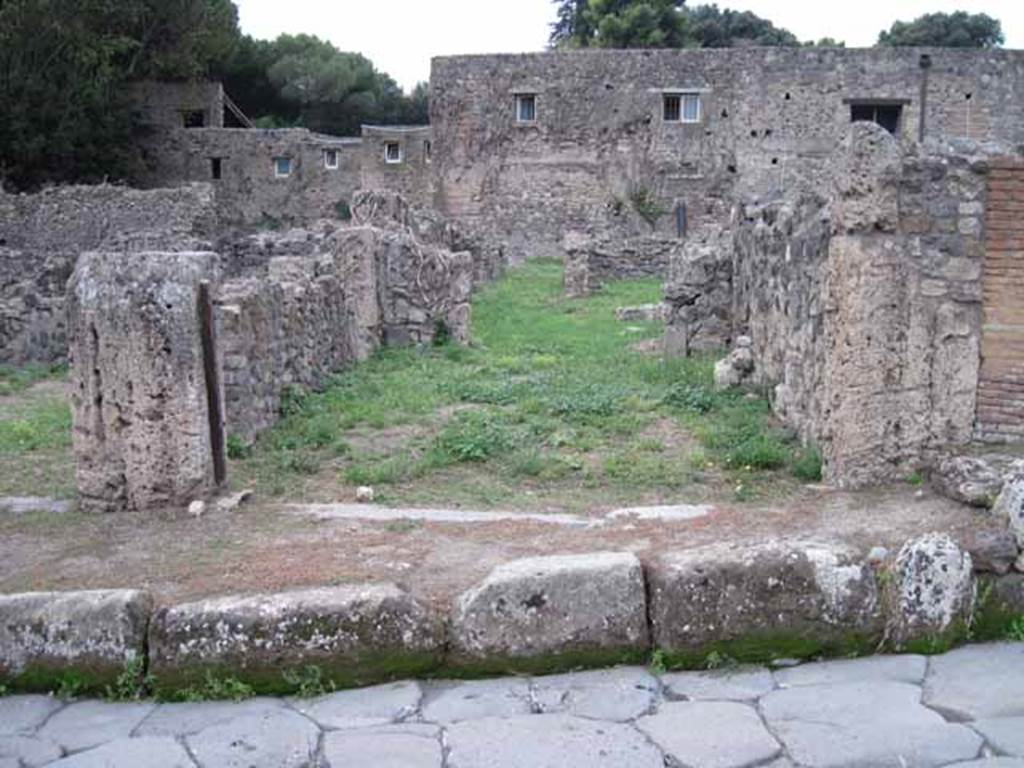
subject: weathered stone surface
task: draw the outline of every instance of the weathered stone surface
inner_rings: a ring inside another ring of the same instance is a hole
[[[737,387],[741,385],[755,373],[755,363],[753,353],[751,349],[751,340],[747,337],[738,337],[735,342],[734,347],[727,357],[716,362],[714,369],[714,384],[716,389],[725,390]]]
[[[632,727],[624,724],[598,722],[564,715],[528,715],[508,718],[488,718],[457,723],[448,728],[446,732],[449,749],[447,768],[476,768],[489,765],[507,768],[607,768],[626,766],[633,768],[665,768],[661,753]]]
[[[781,688],[808,685],[837,685],[872,680],[913,684],[921,684],[925,676],[927,661],[925,657],[916,655],[897,655],[893,656],[879,656],[848,660],[835,660],[806,664],[783,670],[777,670],[774,674]]]
[[[215,253],[88,253],[81,256],[67,288],[71,367],[70,386],[79,506],[88,511],[148,510],[167,507],[182,507],[215,489],[213,449],[215,438],[211,421],[199,306],[200,283],[218,281]]]
[[[427,688],[422,709],[422,718],[428,722],[449,723],[464,720],[527,714],[531,713],[530,687],[527,680],[520,678],[504,678],[500,679],[457,682],[443,682],[432,684]]]
[[[992,757],[972,761],[955,763],[948,766],[945,768],[1024,768],[1024,759],[1020,759],[1012,757]]]
[[[116,739],[129,737],[133,731],[155,708],[152,703],[113,703],[98,701],[83,701],[71,704],[52,716],[36,734],[40,737],[57,743],[70,752],[88,749]]]
[[[763,762],[781,754],[781,746],[768,732],[754,708],[750,705],[733,702],[674,702],[663,705],[655,715],[644,717],[637,721],[637,727],[677,763],[705,768],[741,768]]]
[[[0,680],[15,681],[21,688],[50,691],[57,675],[64,670],[74,670],[87,685],[95,687],[111,682],[122,672],[124,664],[142,656],[152,600],[146,593],[130,590],[102,590],[75,592],[47,592],[0,595]]]
[[[402,682],[391,684],[335,693],[311,700],[295,701],[295,708],[325,728],[336,729],[363,728],[393,723],[404,719],[415,713],[423,694],[420,685],[415,682]]]
[[[931,481],[937,491],[950,498],[972,506],[983,507],[991,507],[1001,493],[1005,479],[984,458],[967,456],[951,456],[942,460],[931,475]]]
[[[929,706],[960,719],[974,719],[1012,717],[1024,715],[1024,648],[1019,644],[1004,643],[972,646],[962,648],[932,659],[929,674],[925,683],[924,702]]]
[[[945,722],[941,716],[920,704],[920,687],[902,683],[867,681],[830,686],[799,686],[772,692],[761,700],[761,710],[770,728],[784,744],[790,757],[797,763],[819,767],[865,765],[911,765],[921,768],[944,765],[953,760],[967,760],[978,754],[982,744],[980,737],[965,726]]]
[[[634,306],[616,308],[615,313],[616,319],[622,322],[646,322],[663,321],[665,317],[666,307],[662,302],[658,304],[646,304]]]
[[[223,597],[161,609],[153,618],[150,635],[150,667],[162,687],[200,683],[205,671],[225,668],[262,690],[272,691],[286,688],[282,673],[308,665],[319,665],[327,677],[342,685],[367,684],[396,676],[427,671],[439,663],[443,637],[441,621],[395,585],[367,584],[305,590],[271,595]]]
[[[645,669],[637,667],[621,667],[608,670],[600,670],[534,678],[532,695],[534,707],[541,713],[554,713],[563,712],[571,715],[601,720],[620,721],[632,720],[650,711],[658,697],[658,681]]]
[[[209,727],[186,738],[188,747],[201,766],[223,768],[306,768],[312,764],[317,752],[320,732],[310,720],[294,712],[283,710],[279,712],[243,717]]]
[[[956,628],[957,622],[966,625],[971,619],[975,601],[975,585],[971,557],[965,552],[946,534],[930,533],[909,541],[902,547],[895,561],[893,574],[895,599],[894,614],[890,618],[890,636],[898,648],[913,640],[928,640]]]
[[[993,509],[993,513],[997,518],[1006,520],[1019,548],[1024,549],[1024,478],[1014,478],[1006,483],[995,502]]]
[[[62,756],[63,752],[59,745],[52,741],[31,736],[10,736],[0,735],[0,760],[13,759],[16,765],[18,760],[27,768],[33,768],[51,763]]]
[[[1010,571],[1019,554],[1018,543],[1012,531],[1005,529],[982,529],[968,533],[963,545],[970,555],[975,572],[986,572],[1004,576]]]
[[[771,542],[758,546],[739,547],[716,545],[665,555],[650,564],[647,572],[650,586],[650,611],[655,645],[671,653],[697,656],[699,661],[712,645],[758,639],[748,652],[738,647],[729,652],[747,661],[774,655],[791,655],[793,648],[807,652],[847,643],[851,637],[872,638],[880,634],[881,626],[877,588],[872,570],[848,553],[816,545],[788,542]]]
[[[120,738],[96,748],[67,757],[52,764],[57,768],[136,768],[143,765],[147,768],[195,768],[195,765],[183,747],[173,739],[164,737]]]
[[[0,497],[0,512],[15,515],[20,515],[32,512],[41,512],[58,515],[65,514],[73,508],[73,502],[67,500],[37,497]]]
[[[971,723],[971,727],[982,735],[993,749],[1002,754],[1024,757],[1024,715],[1015,717],[993,718],[982,719]]]
[[[685,356],[697,352],[721,349],[727,347],[732,337],[733,328],[732,309],[732,243],[731,230],[721,226],[706,226],[685,240],[680,251],[673,256],[665,288],[666,320],[665,352],[667,356]]]
[[[646,649],[648,642],[643,574],[638,560],[632,553],[601,553],[530,558],[498,566],[484,582],[461,596],[455,606],[452,630],[452,648],[455,662],[512,664],[543,656],[569,656],[611,659],[638,655]]]
[[[51,696],[37,695],[12,696],[0,697],[0,735],[10,735],[33,732],[51,715],[62,706],[62,702]]]
[[[255,698],[239,702],[229,701],[219,701],[159,704],[153,713],[149,715],[132,734],[136,736],[177,736],[191,734],[212,726],[225,723],[238,718],[271,714],[284,708],[284,703],[279,700],[267,698]]]
[[[562,239],[562,249],[565,254],[564,290],[568,298],[587,296],[609,280],[646,277],[663,277],[667,272],[670,259],[681,245],[679,239],[653,234],[632,234],[621,236],[599,231],[584,232],[578,231],[568,231]]]
[[[419,724],[405,724],[405,725],[329,733],[325,736],[323,750],[329,765],[347,768],[442,768],[443,758],[439,727]]]
[[[898,198],[903,159],[899,141],[882,127],[870,121],[859,121],[852,124],[837,154],[837,168],[835,173],[836,199],[834,217],[837,228],[843,232],[872,231],[892,232],[896,230],[899,220]]]
[[[710,672],[690,672],[670,673],[662,676],[662,683],[671,697],[684,698],[694,700],[723,700],[740,701],[757,699],[775,688],[775,680],[771,671],[763,669],[744,671],[726,670]]]

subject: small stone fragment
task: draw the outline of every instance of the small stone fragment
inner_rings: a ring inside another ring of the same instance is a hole
[[[966,456],[953,456],[942,460],[930,478],[937,491],[950,498],[972,506],[983,507],[991,507],[1001,492],[1004,482],[1004,477],[982,458]]]
[[[369,503],[373,502],[375,494],[373,488],[368,486],[361,486],[357,488],[356,495],[356,501],[359,503]]]
[[[218,510],[225,512],[233,511],[250,498],[254,492],[252,488],[248,488],[222,498],[217,501],[217,506]]]
[[[873,566],[877,566],[885,563],[889,555],[889,551],[887,548],[880,546],[875,546],[869,551],[867,558],[868,563]]]
[[[189,504],[188,513],[191,517],[198,519],[203,515],[206,509],[206,503],[201,500],[194,500]]]
[[[1000,519],[1007,521],[1009,528],[1015,539],[1018,547],[1024,549],[1024,478],[1016,478],[1006,483],[993,506],[993,515]]]

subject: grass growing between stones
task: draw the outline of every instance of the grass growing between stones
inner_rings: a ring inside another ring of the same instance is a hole
[[[800,450],[793,437],[774,425],[764,398],[712,391],[712,358],[665,360],[633,350],[634,343],[661,337],[661,322],[621,323],[614,318],[615,307],[660,301],[660,281],[640,280],[611,283],[595,297],[566,300],[561,291],[562,264],[535,260],[480,292],[473,306],[473,342],[468,348],[446,345],[422,349],[387,349],[337,377],[322,393],[286,397],[285,418],[250,451],[234,449],[237,484],[253,484],[264,494],[314,500],[345,500],[359,484],[375,486],[378,501],[395,504],[572,509],[640,502],[720,498],[724,492],[746,500],[820,477],[820,457]]]

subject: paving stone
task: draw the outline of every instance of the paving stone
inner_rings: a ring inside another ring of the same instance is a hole
[[[221,701],[161,704],[134,732],[134,736],[177,736],[195,733],[213,725],[225,723],[238,718],[253,715],[260,715],[282,710],[286,706],[282,700],[266,698],[255,698],[239,702]]]
[[[1007,718],[995,718],[979,720],[971,723],[971,727],[983,735],[989,744],[998,752],[1003,754],[1024,757],[1024,717],[1009,717]]]
[[[664,758],[657,748],[631,725],[601,722],[559,714],[480,719],[457,723],[445,730],[449,749],[447,768],[664,768]]]
[[[324,739],[324,754],[331,768],[442,768],[443,758],[439,727],[420,724],[405,724],[377,728],[329,732]]]
[[[668,673],[661,677],[662,683],[671,697],[682,697],[695,700],[728,700],[739,701],[756,699],[774,689],[775,681],[770,671],[762,669],[754,670],[726,670],[711,672],[690,672]]]
[[[149,703],[111,703],[99,701],[82,701],[70,705],[51,717],[39,731],[37,735],[59,743],[70,752],[87,749],[115,739],[129,737],[133,731],[156,706]]]
[[[27,768],[35,768],[56,760],[62,756],[63,752],[59,745],[49,740],[30,736],[0,736],[0,758],[20,760]]]
[[[1024,759],[1012,757],[994,757],[966,762],[962,762],[946,766],[946,768],[1024,768]]]
[[[542,713],[563,712],[578,716],[611,721],[622,721],[631,720],[649,711],[657,698],[658,682],[646,669],[638,667],[622,667],[608,670],[601,670],[535,678],[533,682],[533,699],[535,707]]]
[[[924,656],[910,655],[898,655],[896,656],[878,656],[859,659],[835,660],[806,664],[775,672],[775,677],[781,687],[805,685],[831,685],[856,682],[864,680],[873,680],[921,684],[924,678],[927,667],[927,661]]]
[[[775,735],[783,741],[790,757],[798,763],[824,768],[832,766],[910,766],[928,768],[975,757],[982,746],[981,738],[965,726],[948,723],[938,714],[920,705],[921,688],[904,683],[869,680],[863,682],[824,686],[799,686],[775,691],[760,699],[761,711]]]
[[[1024,645],[1004,643],[963,647],[943,656],[933,656],[924,691],[924,703],[951,715],[966,719],[975,719],[1024,715]]]
[[[181,745],[172,738],[164,737],[145,737],[117,739],[96,748],[70,756],[51,764],[55,768],[141,768],[195,768],[195,764]]]
[[[0,735],[32,732],[38,727],[54,712],[63,706],[63,702],[50,696],[36,695],[26,695],[24,696],[9,696],[0,698]]]
[[[0,768],[23,768],[17,759],[12,758],[8,758],[0,757]]]
[[[649,736],[653,742],[678,763],[706,768],[739,768],[768,760],[781,754],[781,745],[770,735],[753,706],[735,702],[669,702],[662,705],[657,714],[640,718],[636,727]]]
[[[422,718],[427,722],[448,723],[464,720],[527,714],[532,711],[528,680],[521,678],[503,678],[505,679],[436,683],[427,688],[422,709]]]
[[[203,768],[303,768],[312,763],[318,747],[320,731],[310,720],[295,712],[284,710],[278,712],[244,717],[210,727],[185,738],[192,753]]]
[[[649,639],[643,571],[636,556],[627,552],[598,552],[582,555],[560,555],[516,560],[496,567],[484,581],[461,596],[455,606],[451,635],[454,660],[478,664],[500,664],[502,668],[520,668],[515,662],[538,657],[585,652],[593,658],[603,653],[610,659],[621,659],[624,653],[639,655],[647,648]]]
[[[325,728],[337,729],[358,728],[393,723],[408,717],[416,712],[422,697],[422,689],[417,682],[401,682],[386,685],[340,692],[310,700],[294,702],[295,708],[315,721]]]

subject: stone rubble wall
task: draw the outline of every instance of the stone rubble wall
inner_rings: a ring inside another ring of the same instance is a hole
[[[677,207],[685,204],[688,236],[727,218],[734,199],[764,201],[782,195],[814,194],[852,120],[849,99],[891,99],[903,101],[899,138],[916,142],[923,120],[925,137],[946,142],[957,138],[1018,144],[1024,141],[1024,52],[897,48],[882,49],[752,48],[723,50],[565,51],[512,55],[438,57],[432,62],[431,92],[435,201],[441,212],[459,224],[470,223],[507,245],[510,264],[528,257],[557,255],[566,230],[593,232],[608,227],[632,235],[634,208],[655,218],[657,233],[675,236]],[[701,91],[700,122],[689,124],[664,122],[662,112],[663,91]],[[536,94],[536,122],[522,125],[513,119],[516,93]],[[921,115],[921,92],[926,80],[927,108]],[[923,56],[930,57],[930,67],[922,67]]]
[[[99,249],[139,250],[166,249],[171,243],[187,249],[198,245],[216,230],[218,223],[211,187],[198,184],[175,188],[146,191],[111,185],[54,187],[35,194],[12,195],[0,192],[0,363],[19,365],[29,362],[53,363],[64,360],[67,353],[67,326],[65,316],[65,287],[80,252]]]
[[[432,132],[430,126],[377,126],[363,125],[362,130],[362,144],[360,150],[360,183],[362,189],[387,191],[399,194],[416,206],[426,208],[432,206],[433,198],[431,166],[432,162]],[[398,143],[401,157],[400,162],[388,162],[385,155],[385,143]]]
[[[868,554],[816,541],[771,540],[758,544],[715,545],[665,553],[645,563],[626,551],[535,557],[507,562],[445,606],[423,602],[407,589],[384,583],[353,584],[280,593],[224,596],[156,608],[144,593],[128,591],[46,593],[0,596],[0,682],[22,690],[48,690],[67,673],[84,672],[88,689],[99,691],[122,675],[126,663],[145,655],[156,693],[174,697],[211,675],[230,675],[262,693],[294,692],[289,676],[313,664],[340,687],[378,683],[408,675],[448,673],[463,675],[526,673],[641,661],[652,657],[669,666],[705,669],[710,656],[750,663],[895,650],[916,650],[975,639],[989,639],[1024,612],[1024,575],[997,575],[946,534],[929,533],[908,541],[894,554],[877,547]]]
[[[664,350],[669,357],[719,349],[728,345],[733,337],[732,299],[733,289],[732,231],[726,224],[720,226],[708,226],[701,233],[686,239],[681,248],[672,255],[665,285],[666,329]]]
[[[680,243],[677,239],[655,235],[645,235],[623,239],[608,235],[592,237],[580,232],[568,232],[562,242],[562,249],[565,255],[565,276],[566,291],[569,296],[585,296],[598,289],[603,283],[612,280],[652,277],[665,277],[674,253],[678,250]]]

